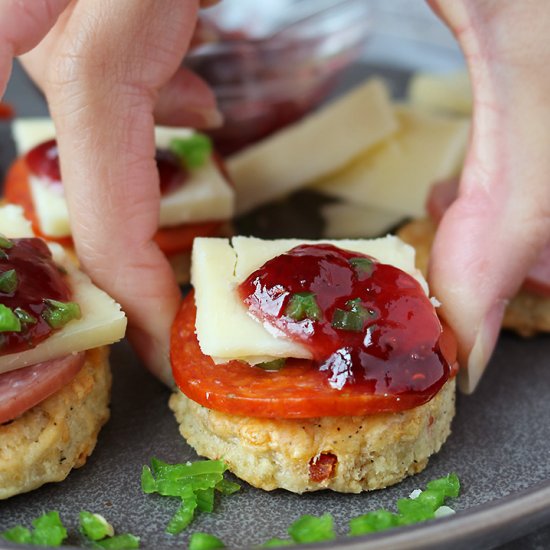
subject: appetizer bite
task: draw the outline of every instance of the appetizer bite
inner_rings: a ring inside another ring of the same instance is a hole
[[[192,256],[192,283],[195,289],[185,298],[172,328],[171,358],[174,377],[179,389],[169,400],[183,435],[200,455],[223,459],[234,473],[254,486],[268,490],[283,488],[299,493],[327,488],[343,492],[357,492],[385,487],[421,470],[448,437],[454,412],[456,356],[455,338],[440,323],[426,283],[414,264],[414,250],[395,237],[371,240],[323,241],[273,240],[238,237],[232,239],[196,238]]]
[[[126,318],[119,305],[78,270],[59,244],[46,242],[34,236],[30,224],[23,216],[21,208],[9,204],[0,209],[0,499],[34,489],[47,482],[63,480],[72,469],[83,465],[95,446],[100,428],[108,420],[111,378],[107,345],[122,339],[126,328]]]
[[[189,281],[190,254],[193,238],[197,236],[214,236],[226,234],[228,230],[225,224],[233,215],[234,192],[228,180],[222,162],[213,152],[209,138],[192,130],[157,127],[155,133],[157,148],[156,158],[160,178],[161,196],[159,223],[160,227],[154,239],[172,263],[178,282],[183,284]],[[19,119],[13,122],[13,131],[19,157],[12,166],[5,181],[4,196],[8,202],[22,206],[37,235],[67,246],[72,246],[68,212],[62,185],[54,127],[51,119]]]

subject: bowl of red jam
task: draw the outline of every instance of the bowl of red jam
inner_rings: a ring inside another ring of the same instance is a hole
[[[225,0],[216,7],[203,11],[185,64],[208,82],[214,91],[225,120],[224,126],[211,132],[216,148],[224,155],[229,155],[297,120],[313,109],[329,95],[343,71],[360,57],[370,32],[372,22],[371,3],[364,0],[278,0],[259,2],[251,2],[240,0]]]

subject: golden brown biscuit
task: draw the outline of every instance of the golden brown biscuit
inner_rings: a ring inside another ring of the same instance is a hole
[[[14,495],[32,490],[48,482],[60,481],[66,478],[71,469],[82,466],[95,447],[99,431],[109,418],[109,406],[111,383],[111,374],[108,358],[109,350],[107,346],[87,351],[85,364],[73,380],[60,390],[13,421],[0,425],[0,500]]]
[[[503,321],[503,328],[513,330],[524,337],[531,337],[540,332],[550,332],[550,299],[525,290],[520,290],[516,296],[510,301],[506,310]],[[416,258],[417,266],[426,277],[427,273],[430,252],[435,235],[436,227],[434,223],[428,219],[412,221],[402,227],[397,233],[400,238],[415,248],[417,254]]]
[[[169,403],[180,425],[180,432],[200,455],[213,459],[223,459],[237,476],[254,486],[266,490],[281,488],[298,493],[325,489],[353,493],[381,488],[397,483],[407,476],[419,472],[425,468],[431,455],[438,451],[450,433],[450,426],[455,410],[455,378],[447,382],[438,394],[429,402],[413,409],[397,413],[385,413],[359,417],[330,417],[307,419],[270,419],[235,416],[208,409],[194,402],[178,391],[171,396]],[[311,464],[328,456],[333,456],[334,465],[327,477],[319,481],[311,480]]]

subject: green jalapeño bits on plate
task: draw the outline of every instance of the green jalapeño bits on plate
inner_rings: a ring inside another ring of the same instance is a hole
[[[21,322],[17,315],[15,314],[13,310],[2,304],[0,304],[0,332],[11,332],[9,331],[17,332],[21,332]]]
[[[216,549],[225,548],[224,543],[220,539],[213,535],[207,533],[197,532],[192,535],[189,540],[188,550],[212,550]]]
[[[61,521],[58,511],[50,511],[32,521],[33,530],[21,526],[17,526],[1,533],[0,537],[11,542],[41,546],[57,547],[61,545],[67,537],[67,532]]]
[[[286,360],[285,358],[281,358],[279,359],[275,359],[270,361],[258,363],[256,366],[264,370],[269,371],[277,371],[281,369],[285,366]]]
[[[213,148],[212,143],[209,137],[201,133],[195,133],[186,138],[173,138],[170,143],[170,151],[177,156],[185,167],[190,170],[199,168],[205,165],[212,153]]]
[[[42,313],[42,317],[52,328],[56,329],[63,328],[68,323],[73,320],[81,318],[81,313],[80,306],[75,302],[63,302],[51,299],[44,299],[44,302],[47,307]]]
[[[0,274],[0,292],[11,294],[15,292],[17,288],[18,284],[18,278],[15,269],[12,269]]]
[[[2,234],[0,234],[0,248],[3,249],[10,249],[14,246],[13,242]]]
[[[197,510],[204,512],[212,512],[214,507],[214,492],[218,491],[222,494],[231,494],[241,489],[238,484],[225,480],[223,476],[227,468],[224,462],[219,460],[207,460],[181,464],[169,464],[153,458],[150,466],[144,466],[142,471],[141,480],[142,489],[146,494],[157,493],[163,496],[178,497],[181,501],[180,506],[168,524],[166,531],[171,534],[177,534],[183,530],[191,523]]]
[[[81,511],[79,515],[80,529],[83,535],[84,535],[91,540],[96,541],[103,539],[107,537],[112,537],[114,534],[114,528],[102,515],[93,513],[86,511]]]
[[[319,517],[308,515],[304,515],[292,524],[288,529],[288,533],[295,543],[309,543],[333,540],[335,538],[334,525],[334,520],[332,515],[327,513]]]
[[[21,323],[26,324],[36,324],[37,320],[34,316],[30,314],[25,310],[19,307],[18,307],[13,310],[15,314],[19,319]]]
[[[375,312],[364,307],[361,303],[361,298],[346,301],[347,310],[336,308],[333,314],[331,326],[338,329],[358,332],[362,331],[365,321],[375,317]]]
[[[261,548],[275,548],[287,546],[292,546],[296,544],[291,540],[287,539],[283,539],[275,537],[275,538],[270,539],[263,544],[262,543]]]
[[[385,510],[377,510],[355,518],[350,521],[350,536],[358,536],[376,532],[399,526],[417,523],[455,513],[452,509],[444,505],[445,499],[458,497],[460,489],[460,484],[457,475],[452,473],[444,477],[434,480],[428,483],[424,491],[417,490],[412,493],[409,498],[404,498],[397,501],[398,514]]]
[[[305,319],[320,320],[322,316],[322,312],[316,300],[315,294],[311,292],[300,292],[292,295],[287,303],[284,314],[296,321],[301,321]]]
[[[131,550],[140,548],[140,538],[132,534],[128,533],[113,536],[93,543],[93,548],[101,548],[107,550]]]
[[[384,509],[380,509],[358,517],[351,520],[349,524],[351,537],[386,530],[399,525],[398,515]]]
[[[134,535],[128,533],[114,536],[114,528],[102,515],[85,511],[81,511],[79,515],[80,532],[92,543],[92,547],[110,550],[125,550],[136,549],[140,547],[140,538]]]

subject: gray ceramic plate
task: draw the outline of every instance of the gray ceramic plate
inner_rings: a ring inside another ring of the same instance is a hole
[[[85,467],[72,473],[62,484],[54,484],[0,503],[0,531],[18,523],[26,524],[46,510],[59,510],[73,537],[68,542],[79,545],[75,518],[81,508],[102,513],[122,532],[128,531],[141,536],[144,548],[182,548],[193,531],[208,531],[220,537],[230,546],[241,547],[256,545],[274,536],[284,536],[287,526],[302,514],[333,513],[341,538],[332,545],[344,548],[490,548],[520,535],[550,520],[550,402],[548,398],[550,338],[542,337],[527,341],[506,333],[501,339],[491,365],[476,394],[470,397],[459,396],[457,416],[453,424],[453,434],[440,453],[432,459],[425,472],[386,490],[358,495],[341,495],[328,492],[298,496],[283,491],[263,492],[243,484],[242,492],[221,500],[212,515],[201,514],[187,532],[175,537],[165,534],[164,529],[177,504],[172,499],[143,495],[140,489],[140,469],[154,456],[170,461],[195,460],[197,455],[179,437],[176,423],[167,407],[169,392],[145,371],[126,344],[116,345],[113,351],[114,382],[111,420],[101,433],[97,448]],[[459,512],[453,517],[366,538],[348,539],[344,537],[348,519],[379,507],[391,508],[396,499],[405,496],[428,481],[451,471],[457,472],[463,484],[463,494],[452,504]],[[17,106],[19,115],[42,114],[45,108],[39,96],[16,70],[8,98]],[[7,127],[2,127],[0,164],[4,169],[13,154]],[[253,228],[267,216],[278,216],[276,209],[243,222],[242,227]],[[291,230],[308,236],[319,229],[314,217],[313,223]],[[387,73],[398,92],[406,77],[402,72]],[[302,197],[279,208],[286,213],[302,201],[311,202],[309,197]]]

